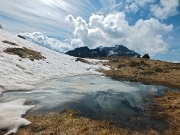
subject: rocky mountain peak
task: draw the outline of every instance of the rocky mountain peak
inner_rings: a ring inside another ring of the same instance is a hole
[[[89,49],[87,46],[76,48],[73,50],[66,52],[66,54],[77,57],[81,57],[83,58],[90,57],[88,58],[95,57],[102,57],[119,56],[127,56],[131,57],[140,55],[136,52],[132,50],[130,50],[126,47],[122,45],[116,45],[113,47],[105,47],[101,46],[95,49]]]

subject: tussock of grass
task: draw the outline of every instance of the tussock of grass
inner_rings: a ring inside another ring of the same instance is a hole
[[[90,64],[92,64],[86,60],[81,58],[76,58],[78,59],[74,60],[78,62],[79,61],[83,63]]]
[[[5,40],[1,42],[3,42],[4,43],[15,46],[18,46],[18,44]]]
[[[131,67],[141,66],[140,65],[140,63],[138,62],[131,61],[129,65]]]
[[[156,67],[158,68],[154,68],[154,71],[157,72],[163,72],[163,69]]]
[[[33,61],[35,60],[39,60],[44,59],[46,58],[40,54],[42,53],[26,48],[24,47],[22,48],[8,48],[5,50],[3,51],[6,53],[13,55],[17,55],[22,58],[28,58]]]

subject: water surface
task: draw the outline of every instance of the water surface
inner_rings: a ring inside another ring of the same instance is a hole
[[[142,114],[144,109],[143,104],[143,99],[147,99],[150,93],[161,93],[165,87],[154,85],[146,85],[139,83],[135,82],[117,81],[107,77],[96,75],[84,75],[80,76],[77,76],[61,78],[51,80],[43,83],[37,86],[35,90],[31,91],[13,92],[8,92],[3,94],[4,97],[7,97],[1,102],[5,102],[21,98],[25,98],[30,101],[37,106],[31,113],[35,114],[51,112],[58,111],[65,109],[75,109],[79,111],[81,116],[84,116],[97,119],[105,119],[109,120],[118,121],[126,120],[133,116],[137,116]]]

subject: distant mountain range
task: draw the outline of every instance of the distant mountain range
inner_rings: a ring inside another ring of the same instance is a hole
[[[102,57],[119,56],[127,56],[132,57],[140,55],[136,52],[132,50],[131,50],[126,47],[122,45],[117,45],[113,47],[102,47],[102,46],[95,49],[89,49],[87,46],[83,47],[76,48],[73,50],[69,51],[64,54],[66,54],[77,57],[87,58],[98,57]]]
[[[84,47],[75,48],[74,50],[66,52],[65,54],[71,55],[72,56],[85,58],[88,57],[92,58],[90,57],[107,57],[107,55],[105,51],[101,49],[97,48],[98,49],[90,49],[86,46]]]

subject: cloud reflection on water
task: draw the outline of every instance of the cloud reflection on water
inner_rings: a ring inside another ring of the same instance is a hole
[[[36,90],[28,92],[9,92],[4,94],[7,98],[2,101],[6,101],[13,100],[18,98],[23,97],[33,102],[38,107],[31,113],[41,113],[53,111],[58,111],[62,109],[75,109],[79,110],[81,115],[84,116],[101,119],[119,120],[123,120],[127,119],[132,116],[141,114],[143,109],[142,98],[148,98],[148,94],[158,92],[158,90],[163,90],[163,86],[148,85],[144,85],[140,83],[134,82],[130,82],[118,81],[105,77],[101,77],[97,75],[85,75],[81,76],[78,76],[61,78],[49,81],[38,86]]]

